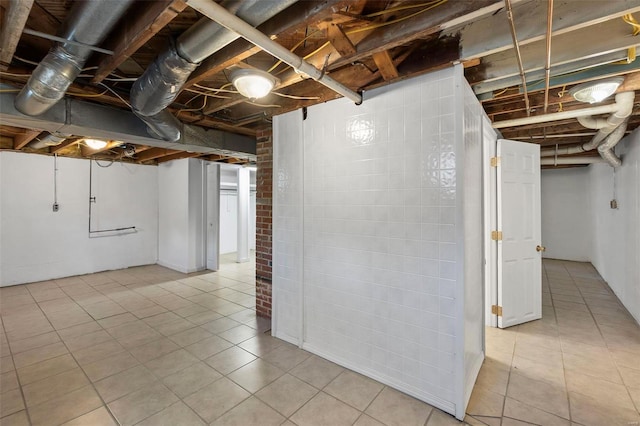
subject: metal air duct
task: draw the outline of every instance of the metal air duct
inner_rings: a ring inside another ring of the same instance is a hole
[[[235,40],[240,36],[208,18],[204,17],[178,37],[175,43],[170,46],[168,50],[159,55],[132,87],[130,95],[130,100],[134,113],[146,123],[153,133],[169,141],[177,141],[180,137],[180,129],[177,122],[167,117],[163,112],[175,99],[191,74],[202,61]],[[223,4],[229,11],[254,26],[261,24],[293,4],[297,0],[233,0]],[[169,120],[163,122],[163,117]]]
[[[16,98],[14,107],[24,114],[33,116],[42,114],[63,98],[65,92],[81,71],[86,61],[92,53],[91,47],[101,42],[124,13],[133,0],[84,0],[76,2],[71,10],[62,33],[62,37],[75,43],[57,43],[49,52],[36,68],[26,84]]]

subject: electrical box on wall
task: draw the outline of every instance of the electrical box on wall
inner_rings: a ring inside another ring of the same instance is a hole
[[[59,210],[59,204],[57,203],[53,203],[52,208],[53,212],[58,212]]]

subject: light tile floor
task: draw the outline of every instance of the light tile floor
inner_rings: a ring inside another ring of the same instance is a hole
[[[269,336],[269,322],[255,317],[254,263],[235,264],[232,256],[224,256],[220,272],[185,275],[157,266],[138,267],[0,289],[0,425],[204,425],[424,425],[453,425],[459,422],[436,409],[385,386]],[[487,356],[469,405],[466,423],[473,425],[618,425],[628,425],[640,421],[640,330],[590,264],[545,260],[543,319],[506,330],[487,329]]]

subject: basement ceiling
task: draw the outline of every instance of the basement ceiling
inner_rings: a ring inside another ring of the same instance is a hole
[[[493,122],[586,107],[567,94],[574,85],[611,76],[626,77],[619,91],[640,89],[640,60],[635,61],[635,46],[640,42],[638,26],[629,23],[629,14],[637,13],[640,20],[640,0],[499,0],[382,1],[378,0],[299,0],[256,28],[353,91],[364,91],[461,62],[465,68],[465,75]],[[337,98],[339,94],[312,80],[308,79],[240,37],[200,63],[167,110],[182,123],[255,138],[259,132],[270,128],[272,116]],[[189,0],[136,0],[99,47],[112,53],[94,52],[67,92],[66,97],[129,111],[131,85],[162,51],[203,16],[189,5]],[[2,27],[0,66],[1,94],[18,92],[54,43],[47,35],[60,35],[74,2],[70,0],[0,0]],[[0,149],[151,163],[189,157],[242,164],[256,158],[214,149],[186,150],[178,144],[147,144],[138,140],[126,145],[115,140],[101,150],[89,150],[83,143],[81,134],[72,136],[59,145],[34,150],[29,144],[45,136],[44,127],[0,124]],[[500,129],[503,137],[550,146],[572,146],[590,141],[595,131],[583,127],[574,119]],[[229,80],[229,73],[237,67],[263,69],[280,79],[273,94],[254,102],[234,92]],[[524,86],[506,5],[510,4],[525,82]],[[640,123],[640,110],[635,104],[627,131],[633,131]],[[548,40],[549,4],[552,11],[552,33]],[[232,8],[235,1],[225,1],[223,5]],[[597,156],[596,150],[581,155]],[[549,65],[547,87],[546,59]]]

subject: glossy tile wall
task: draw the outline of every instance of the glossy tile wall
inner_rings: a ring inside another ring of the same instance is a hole
[[[304,121],[299,111],[274,118],[274,334],[331,360],[397,388],[453,414],[464,415],[465,335],[464,309],[465,243],[463,195],[465,135],[466,116],[462,88],[465,83],[461,67],[444,70],[366,93],[364,103],[358,107],[344,98],[309,108]],[[478,278],[470,282],[482,296],[482,264],[474,264]],[[473,194],[481,194],[481,180],[475,174],[467,180],[478,188]],[[483,228],[480,210],[472,244]],[[472,110],[479,115],[471,125],[480,126],[480,107]],[[481,197],[474,196],[472,206],[480,208]],[[480,127],[473,142],[480,148]],[[481,148],[473,160],[480,164]]]
[[[302,253],[303,195],[303,151],[302,147],[303,135],[302,130],[303,122],[301,109],[277,117],[273,123],[274,140],[278,140],[279,144],[274,144],[273,179],[273,281],[279,284],[272,291],[272,333],[285,340],[295,344],[301,344],[301,297],[303,289]]]

